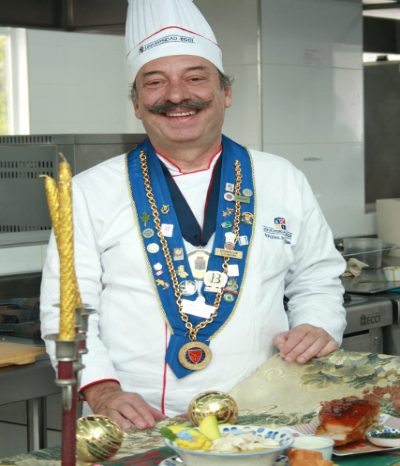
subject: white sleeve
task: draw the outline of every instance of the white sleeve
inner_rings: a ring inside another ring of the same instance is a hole
[[[74,254],[76,271],[82,302],[95,310],[99,310],[100,295],[102,288],[102,270],[99,251],[97,246],[96,233],[85,196],[74,179],[73,186]],[[46,261],[43,271],[40,300],[41,308],[41,331],[46,343],[46,348],[54,367],[56,367],[55,350],[55,343],[45,339],[46,335],[58,333],[59,329],[59,307],[54,306],[59,303],[59,258],[54,235],[52,234],[48,245]],[[81,386],[105,379],[118,379],[107,351],[99,337],[99,317],[97,312],[89,316],[89,326],[87,338],[88,354],[84,355],[83,362],[86,366],[81,375]]]
[[[300,324],[306,323],[323,328],[340,344],[342,340],[344,330],[346,326],[346,312],[343,306],[343,288],[339,276],[345,271],[345,261],[335,247],[332,233],[325,219],[308,183],[303,174],[299,171],[300,181],[299,186],[303,204],[302,223],[298,239],[294,249],[294,264],[289,271],[286,277],[286,284],[285,294],[288,299],[288,315],[291,328]]]

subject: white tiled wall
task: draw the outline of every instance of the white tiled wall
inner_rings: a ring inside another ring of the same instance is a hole
[[[262,69],[263,103],[263,128],[264,142],[273,143],[280,142],[287,143],[362,142],[363,119],[358,116],[362,114],[362,70],[351,69],[287,65],[279,65],[263,64]]]
[[[238,141],[242,144],[255,149],[260,149],[261,145],[261,133],[260,129],[261,113],[261,105],[260,90],[258,84],[258,73],[259,67],[255,64],[249,65],[225,65],[225,71],[234,78],[233,106],[226,111],[224,133],[228,136]]]
[[[233,106],[227,110],[224,129],[226,135],[239,141],[243,144],[252,148],[261,149],[261,99],[259,81],[259,19],[258,14],[259,4],[258,0],[225,0],[221,1],[207,0],[197,0],[196,3],[209,22],[213,29],[223,53],[224,71],[234,78]]]
[[[261,71],[263,148],[283,156],[291,161],[306,174],[336,237],[371,234],[375,231],[374,216],[365,214],[364,189],[363,100],[362,43],[362,21],[361,2],[354,0],[261,0]]]
[[[364,189],[364,149],[362,45],[362,4],[357,0],[229,0],[197,0],[197,4],[211,24],[223,51],[225,70],[235,78],[232,108],[227,111],[224,131],[228,135],[253,148],[262,149],[284,156],[305,172],[318,198],[336,237],[373,234],[375,230],[374,214],[365,214]]]
[[[136,123],[128,96],[129,90],[125,57],[125,44],[122,36],[28,30],[27,39],[29,86],[30,126],[32,134],[85,133],[111,133],[142,132],[141,125]]]
[[[218,42],[223,52],[223,61],[224,65],[248,65],[257,63],[259,58],[257,45],[258,37],[258,26],[259,22],[258,11],[258,0],[222,0],[217,1],[213,0],[196,0],[195,2],[210,24],[216,36]]]
[[[364,203],[363,199],[364,183],[364,174],[359,168],[363,163],[363,152],[362,143],[355,142],[353,143],[280,144],[266,143],[264,147],[267,152],[284,155],[288,159],[298,168],[306,174],[321,207],[328,222],[333,229],[336,237],[344,237],[349,235],[349,231],[358,232],[362,236],[364,231],[371,231],[375,228],[374,217],[364,215]],[[360,219],[364,219],[364,229],[360,231]]]
[[[261,38],[263,63],[338,67],[361,69],[362,53],[361,35],[362,31],[361,2],[356,0],[296,0],[261,0],[262,14],[262,33]]]

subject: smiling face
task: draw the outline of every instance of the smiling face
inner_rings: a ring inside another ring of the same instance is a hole
[[[221,135],[225,109],[231,105],[231,88],[222,89],[219,74],[217,68],[207,60],[200,57],[183,55],[181,56],[164,57],[149,62],[140,69],[136,78],[137,97],[134,103],[135,114],[141,120],[152,143],[159,152],[173,157],[174,151],[191,150],[197,150],[199,154],[218,150],[221,143]]]

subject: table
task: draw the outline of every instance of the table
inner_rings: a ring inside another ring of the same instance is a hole
[[[119,458],[107,461],[97,462],[95,466],[158,466],[162,460],[173,455],[173,451],[165,447],[160,447],[136,454],[131,452],[128,456],[126,454]],[[60,457],[60,448],[49,449],[38,451],[6,459],[0,459],[0,466],[61,466]],[[379,455],[367,455],[344,458],[340,458],[335,456],[331,459],[339,466],[400,466],[400,453],[392,452],[391,454]]]
[[[232,389],[230,393],[238,403],[242,410],[242,414],[238,419],[237,424],[288,426],[310,425],[315,422],[321,401],[352,395],[357,395],[365,399],[380,400],[383,413],[395,417],[397,423],[400,416],[400,356],[396,356],[368,353],[338,351],[322,358],[316,358],[304,365],[284,362],[277,354],[267,361],[251,376]],[[114,460],[97,464],[107,466],[157,466],[161,460],[173,454],[172,450],[167,450],[157,429],[172,422],[186,422],[181,418],[160,420],[156,429],[141,431],[130,430],[126,432],[123,444]],[[60,466],[60,448],[37,451],[2,460],[0,458],[0,466]],[[400,466],[400,456],[396,456],[397,452],[389,452],[378,455],[374,453],[349,457],[334,457],[335,462],[341,466]]]

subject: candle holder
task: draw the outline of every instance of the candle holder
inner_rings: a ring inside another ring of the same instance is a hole
[[[57,370],[57,376],[55,382],[61,388],[62,400],[62,437],[61,456],[62,466],[75,466],[76,442],[77,398],[77,379],[75,371],[78,358],[78,339],[65,341],[59,339],[59,334],[47,335],[46,339],[54,341],[56,348]]]
[[[96,310],[84,304],[79,304],[76,309],[76,325],[77,333],[79,341],[79,346],[78,351],[80,355],[87,354],[88,351],[86,345],[86,338],[88,327],[88,320],[90,315],[96,312]]]
[[[81,304],[76,307],[76,334],[74,339],[70,340],[61,340],[58,334],[52,334],[45,337],[48,340],[55,342],[57,366],[57,376],[55,382],[62,389],[62,433],[61,462],[62,466],[76,466],[76,427],[78,415],[80,408],[78,401],[78,389],[81,371],[84,366],[81,361],[82,355],[87,353],[86,342],[86,337],[88,326],[88,317],[96,311],[86,306]]]
[[[75,365],[75,370],[77,381],[78,386],[80,386],[81,378],[81,372],[84,367],[81,361],[82,355],[89,353],[86,344],[86,339],[88,328],[88,321],[90,315],[96,312],[96,310],[84,304],[79,304],[76,309],[76,335],[78,342],[78,359]],[[78,397],[78,413],[82,413],[81,404]]]

